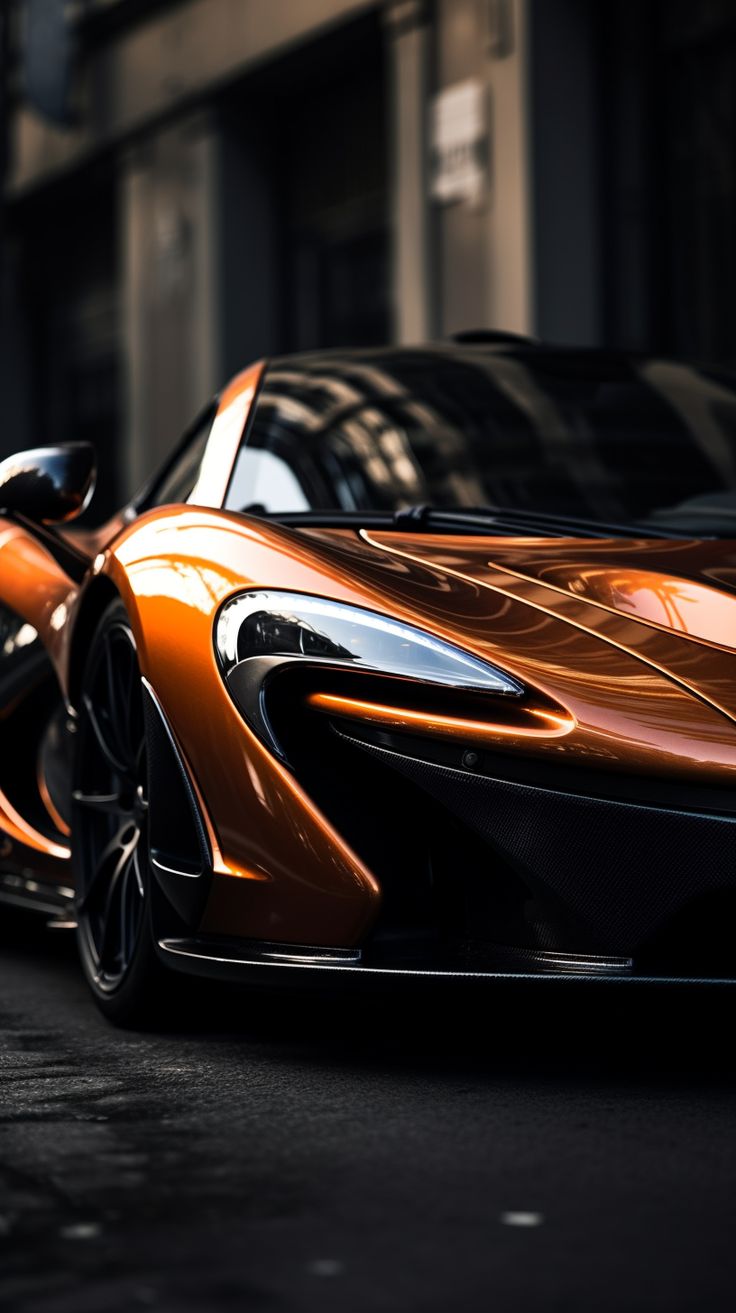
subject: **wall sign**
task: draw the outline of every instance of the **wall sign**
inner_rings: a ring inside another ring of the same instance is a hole
[[[483,81],[472,79],[446,88],[435,96],[431,109],[431,166],[430,189],[431,196],[440,203],[464,202],[477,207],[484,199],[488,175],[488,112],[487,89]]]

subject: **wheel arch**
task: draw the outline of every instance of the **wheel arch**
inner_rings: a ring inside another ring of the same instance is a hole
[[[84,591],[75,621],[68,663],[67,692],[68,702],[73,708],[77,707],[85,664],[90,645],[101,618],[105,611],[113,601],[120,599],[120,592],[108,575],[100,574],[93,578]]]

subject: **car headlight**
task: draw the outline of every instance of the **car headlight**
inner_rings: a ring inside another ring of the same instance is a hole
[[[519,698],[525,693],[524,686],[511,676],[479,658],[419,628],[369,610],[336,601],[289,592],[258,590],[239,595],[225,604],[217,617],[214,636],[217,656],[230,693],[247,722],[281,756],[281,750],[266,713],[265,689],[273,674],[285,667],[361,672],[366,675],[394,676],[417,686],[453,687],[474,693]]]
[[[304,660],[406,677],[427,682],[495,694],[520,696],[524,690],[517,680],[486,662],[418,628],[368,610],[335,601],[286,592],[256,591],[238,596],[223,607],[216,624],[216,649],[226,675],[241,662],[275,657],[290,660]]]

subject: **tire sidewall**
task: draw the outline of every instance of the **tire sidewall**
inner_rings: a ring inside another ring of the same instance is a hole
[[[140,931],[129,966],[121,981],[113,988],[100,986],[96,964],[90,948],[88,934],[80,917],[76,934],[83,973],[99,1008],[109,1019],[121,1025],[132,1024],[139,1025],[155,1014],[167,974],[156,953],[151,909],[152,903],[149,877]],[[91,642],[82,677],[80,701],[95,669],[98,649],[110,629],[123,627],[127,630],[135,648],[135,641],[129,617],[122,600],[116,598],[107,608],[101,617]],[[80,811],[72,807],[72,858],[75,888],[82,888],[81,851],[78,827],[83,823]],[[80,778],[83,743],[81,734],[77,739],[73,756],[72,775],[72,791]]]

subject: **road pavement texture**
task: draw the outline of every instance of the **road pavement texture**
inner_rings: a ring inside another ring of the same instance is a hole
[[[736,1172],[732,991],[646,993],[629,987],[551,985],[371,994],[345,1001],[326,994],[225,992],[208,986],[184,991],[180,1025],[140,1034],[112,1029],[97,1013],[80,979],[72,937],[3,915],[0,937],[0,1308],[6,1313],[127,1313],[131,1311],[304,1310],[398,1313],[584,1313],[729,1311],[734,1307]]]

